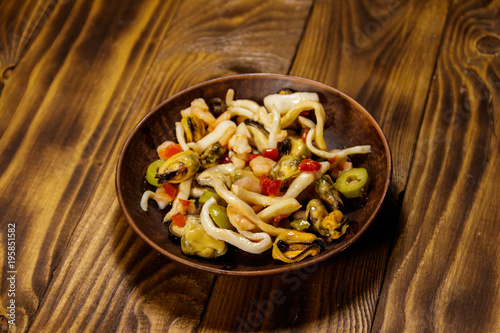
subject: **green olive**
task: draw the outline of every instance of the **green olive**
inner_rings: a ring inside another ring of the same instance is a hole
[[[165,161],[164,159],[160,159],[153,162],[148,166],[146,174],[146,179],[148,183],[159,188],[161,185],[156,177],[159,168]]]
[[[312,225],[305,219],[296,219],[290,223],[290,226],[294,229],[301,231],[309,228]]]
[[[227,204],[217,193],[209,191],[205,191],[200,197],[198,202],[201,205],[205,204],[209,199],[213,197],[217,202],[218,205],[223,206],[227,206]]]
[[[342,173],[336,182],[337,189],[341,193],[347,198],[354,198],[362,196],[366,191],[368,187],[369,183],[369,177],[366,168],[353,168]]]
[[[232,225],[229,221],[226,210],[225,208],[219,205],[211,205],[209,208],[209,213],[212,219],[220,228],[227,229],[232,229]]]

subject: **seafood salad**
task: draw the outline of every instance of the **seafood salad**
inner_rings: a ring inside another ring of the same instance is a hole
[[[370,179],[366,169],[354,166],[350,161],[350,155],[370,153],[371,148],[368,144],[341,149],[329,149],[323,136],[326,114],[317,94],[312,92],[297,92],[283,90],[265,97],[262,105],[249,99],[235,99],[235,90],[229,89],[224,97],[206,101],[202,98],[194,99],[188,107],[181,111],[181,121],[175,123],[176,142],[167,140],[157,147],[158,159],[149,164],[145,176],[152,189],[145,190],[140,203],[143,210],[147,212],[149,200],[155,200],[159,208],[167,210],[164,220],[171,235],[179,238],[182,250],[185,255],[213,258],[224,255],[230,245],[250,253],[258,254],[269,250],[274,259],[287,263],[297,262],[309,256],[315,256],[346,233],[350,225],[345,213],[344,201],[364,195],[369,187]]]

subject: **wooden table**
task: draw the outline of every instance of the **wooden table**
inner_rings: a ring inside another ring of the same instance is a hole
[[[500,332],[500,155],[500,1],[422,0],[340,1],[314,0],[155,1],[7,0],[0,2],[0,161],[1,280],[0,332],[184,332],[188,331],[395,332]],[[248,72],[284,73],[314,79],[340,89],[361,103],[376,118],[389,139],[394,163],[391,190],[381,215],[358,242],[339,255],[311,269],[276,276],[252,278],[218,276],[184,267],[160,255],[137,236],[127,223],[117,202],[114,181],[118,154],[128,133],[150,109],[176,92],[207,79]],[[15,312],[15,326],[7,323]]]

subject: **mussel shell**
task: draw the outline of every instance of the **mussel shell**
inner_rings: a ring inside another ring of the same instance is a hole
[[[331,210],[339,209],[339,207],[343,207],[344,205],[339,192],[336,187],[335,184],[329,175],[324,175],[318,179],[315,183],[315,188],[316,192],[324,202],[328,204]]]
[[[218,143],[213,143],[207,150],[201,154],[200,159],[200,167],[201,169],[205,169],[218,165],[219,163],[222,159],[226,151],[227,150]]]
[[[317,238],[314,234],[291,230],[282,233],[277,237],[273,245],[273,258],[289,263],[296,262],[302,260],[308,256],[314,256],[323,251],[326,246],[323,240]]]
[[[313,199],[308,202],[306,210],[306,215],[308,222],[310,222],[316,232],[317,232],[322,236],[328,236],[330,231],[324,228],[321,223],[324,218],[329,214],[326,208],[320,199]]]
[[[185,134],[187,142],[197,142],[205,136],[205,127],[203,121],[196,117],[186,116],[181,119],[181,123],[184,129]]]
[[[156,176],[160,184],[168,182],[171,183],[180,183],[194,176],[200,167],[200,162],[198,158],[197,154],[190,150],[187,150],[174,155],[165,161],[160,167]]]

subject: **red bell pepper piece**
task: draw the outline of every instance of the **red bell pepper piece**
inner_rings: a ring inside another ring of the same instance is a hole
[[[261,192],[265,195],[272,196],[277,196],[280,194],[280,190],[282,181],[280,180],[272,180],[263,174],[260,179],[261,188]]]
[[[164,189],[166,194],[173,200],[175,197],[177,193],[178,187],[174,185],[167,183],[163,184],[162,185],[163,189]]]
[[[158,154],[160,158],[167,159],[176,154],[183,151],[182,146],[181,148],[180,144],[172,144],[170,145],[169,145],[159,151]]]
[[[302,132],[301,140],[305,143],[307,142],[307,136],[309,132],[309,130],[304,130],[303,134]]]
[[[172,223],[176,226],[180,227],[184,227],[186,224],[187,219],[186,218],[183,214],[179,213],[178,213],[172,216]]]
[[[275,148],[269,148],[263,150],[263,154],[262,155],[267,158],[271,159],[274,161],[276,161],[278,158],[279,154],[279,150]]]
[[[301,163],[297,166],[298,170],[308,172],[316,172],[321,169],[321,164],[311,159],[305,159],[301,161]]]

